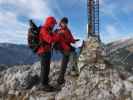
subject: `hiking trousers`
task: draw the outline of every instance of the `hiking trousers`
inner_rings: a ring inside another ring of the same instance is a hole
[[[51,52],[48,52],[43,54],[40,56],[40,59],[41,69],[40,76],[40,80],[42,85],[47,85],[49,81],[49,74],[50,68],[51,56]]]
[[[58,79],[58,81],[61,80],[59,81],[64,81],[64,77],[67,67],[69,60],[69,55],[67,54],[68,55],[64,54],[63,55],[63,59],[62,60],[61,67]]]

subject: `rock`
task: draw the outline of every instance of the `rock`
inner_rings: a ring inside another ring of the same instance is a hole
[[[133,88],[133,83],[132,83],[129,81],[124,81],[124,84],[127,91],[132,92]]]
[[[3,73],[3,83],[7,85],[8,86],[10,87],[8,88],[15,89],[28,89],[32,87],[34,85],[39,81],[39,77],[38,77],[37,73],[34,72],[37,71],[32,68],[29,68],[33,66],[27,66],[23,65],[25,66],[19,66],[21,67],[15,66],[10,68]]]
[[[131,82],[124,81],[122,77],[120,76],[127,76],[125,77],[125,81],[129,75],[128,72],[125,70],[118,70],[116,64],[115,66],[111,64],[110,63],[109,61],[105,61],[105,59],[103,55],[103,50],[102,46],[95,37],[91,37],[86,41],[85,46],[85,47],[82,51],[80,57],[79,55],[78,63],[78,67],[80,72],[79,76],[77,80],[67,80],[64,87],[63,88],[56,96],[56,100],[75,100],[88,100],[89,97],[89,100],[131,100],[130,98],[132,98],[131,91],[133,87]],[[128,75],[126,75],[127,73]]]
[[[127,80],[132,83],[133,83],[133,76],[132,76],[127,79]]]
[[[28,89],[29,90],[28,93],[31,94],[36,92],[37,90],[36,86],[37,87],[40,81],[40,62],[38,62],[32,65],[24,65],[14,66],[7,69],[8,70],[1,71],[0,76],[1,74],[0,81],[1,79],[0,84],[0,93],[1,95],[6,94],[8,94],[18,96],[17,93],[22,93],[19,90],[24,91]],[[54,85],[53,86],[57,84],[57,80],[59,73],[60,69],[61,65],[60,67],[61,62],[56,62],[56,61],[51,63],[51,68],[49,78],[50,76],[50,84]],[[14,96],[10,96],[12,99],[12,97],[15,98]],[[70,70],[70,66],[67,71]],[[14,90],[18,90],[18,91],[14,91]],[[49,97],[44,97],[47,98]]]
[[[30,91],[30,93],[32,93],[37,90],[37,87],[35,86],[34,85]]]
[[[1,86],[0,84],[0,96],[4,96],[8,94],[9,88],[6,84],[2,84]]]
[[[133,100],[133,89],[131,93],[132,98]]]
[[[11,67],[0,71],[0,94],[4,95],[8,94],[9,100],[23,99],[24,100],[89,100],[133,100],[133,74],[124,69],[123,66],[110,64],[112,63],[106,59],[105,60],[104,50],[101,43],[94,37],[90,37],[86,42],[84,47],[80,55],[79,54],[78,62],[73,65],[78,67],[79,76],[75,75],[71,76],[70,73],[73,74],[72,69],[73,63],[72,65],[73,60],[69,62],[69,64],[65,77],[66,82],[62,86],[58,86],[58,87],[62,87],[61,91],[49,92],[39,91],[38,92],[36,87],[39,83],[40,69],[40,62],[38,62],[33,65],[23,65]],[[50,84],[54,85],[55,87],[57,84],[57,80],[59,75],[61,62],[58,62],[54,61],[56,62],[51,62],[50,76]],[[73,56],[72,59],[74,58]]]
[[[121,82],[117,82],[113,85],[112,90],[112,92],[115,96],[117,98],[121,97],[124,93],[125,90],[123,89],[125,89],[124,86],[123,82],[119,81]]]

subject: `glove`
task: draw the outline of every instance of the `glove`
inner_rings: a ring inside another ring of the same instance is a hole
[[[59,30],[60,29],[55,29],[54,31],[56,34]]]
[[[76,42],[80,41],[80,39],[75,39]]]

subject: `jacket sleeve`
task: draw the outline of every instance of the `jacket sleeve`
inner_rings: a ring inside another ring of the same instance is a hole
[[[62,40],[59,34],[57,33],[53,33],[53,37],[52,38],[53,42],[58,42],[62,41]]]
[[[50,44],[52,44],[53,40],[52,37],[53,36],[49,34],[46,30],[42,28],[40,32],[40,36],[41,40]]]
[[[69,42],[71,43],[75,43],[75,40],[73,36],[72,35],[71,31],[68,32],[69,36]]]

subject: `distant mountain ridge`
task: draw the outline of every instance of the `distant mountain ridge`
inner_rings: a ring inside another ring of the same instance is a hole
[[[118,41],[115,41],[111,43],[107,44],[107,51],[111,52],[109,53],[116,51],[118,49],[127,48],[131,48],[133,45],[133,38],[129,38],[127,39],[122,39]]]
[[[34,54],[28,47],[29,46],[16,44],[6,43],[0,43],[0,65],[15,65],[28,64],[32,64],[37,61],[38,61],[38,59],[37,55]]]
[[[0,65],[26,65],[33,64],[39,60],[39,57],[32,52],[28,47],[27,45],[16,44],[6,43],[0,43]],[[106,47],[107,55],[113,60],[111,61],[124,62],[124,64],[131,66],[133,65],[133,38],[128,38],[130,39],[122,39],[118,41],[115,41],[106,45]],[[52,60],[61,60],[62,55],[58,52],[56,51],[52,51]]]
[[[106,48],[107,54],[109,57],[110,55],[110,59],[113,63],[117,64],[115,63],[120,64],[122,64],[127,68],[131,69],[131,67],[133,71],[133,38],[127,38],[129,39],[124,39],[110,43],[108,44]]]
[[[5,43],[0,43],[0,65],[10,65],[8,66],[13,65],[26,65],[33,64],[39,60],[39,56],[38,56],[32,52],[28,46],[26,45],[17,44]],[[55,51],[52,51],[52,60],[60,60],[62,56],[59,52]]]

